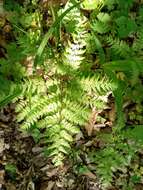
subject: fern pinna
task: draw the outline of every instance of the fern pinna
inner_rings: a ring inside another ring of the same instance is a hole
[[[78,8],[74,8],[63,20],[63,25],[65,28],[69,25],[71,14],[72,16],[72,29],[70,39],[66,44],[64,52],[58,54],[53,58],[46,60],[44,64],[46,68],[43,75],[39,76],[33,74],[25,83],[25,88],[20,98],[16,109],[17,115],[17,119],[21,124],[22,129],[26,129],[29,130],[36,140],[44,138],[47,144],[46,153],[53,158],[53,162],[56,166],[62,164],[65,156],[69,154],[74,135],[78,133],[81,126],[84,126],[88,121],[92,108],[101,109],[104,105],[104,101],[102,97],[107,95],[112,90],[112,83],[104,76],[101,81],[101,74],[93,72],[88,73],[86,70],[86,63],[84,59],[86,52],[86,39],[87,35],[86,28],[87,21]],[[73,5],[73,2],[68,2],[63,11]],[[47,62],[51,66],[48,70],[48,65],[46,66]]]

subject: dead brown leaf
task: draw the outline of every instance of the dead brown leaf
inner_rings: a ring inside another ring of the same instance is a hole
[[[6,186],[6,190],[16,190],[16,189],[15,185],[11,183],[7,183]]]
[[[4,180],[5,172],[4,170],[0,170],[0,184],[4,184]]]
[[[56,175],[57,173],[58,168],[55,168],[51,170],[46,172],[46,174],[48,177],[52,177]]]
[[[85,126],[85,128],[87,132],[88,136],[91,136],[94,129],[94,125],[96,121],[96,118],[99,113],[94,107],[93,109],[88,122]]]
[[[115,121],[116,117],[116,115],[115,104],[111,104],[111,110],[109,112],[109,116],[108,114],[110,122],[114,123],[113,122]]]
[[[91,179],[96,179],[96,175],[89,171],[87,172],[85,172],[84,175]]]
[[[54,188],[55,182],[51,181],[47,181],[43,183],[42,184],[42,185],[40,189],[41,190],[52,190],[53,186]]]

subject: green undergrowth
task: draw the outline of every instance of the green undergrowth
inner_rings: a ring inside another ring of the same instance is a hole
[[[31,1],[27,0],[20,4],[16,1],[12,4],[7,0],[4,5],[5,13],[5,22],[12,27],[11,38],[3,48],[5,52],[5,57],[0,58],[0,106],[2,107],[11,102],[15,102],[16,106],[15,110],[17,117],[17,121],[21,126],[21,131],[30,133],[38,144],[41,138],[45,143],[45,154],[52,158],[52,162],[57,166],[63,164],[65,159],[74,151],[75,136],[88,124],[93,110],[100,112],[107,108],[108,97],[111,93],[114,98],[115,104],[115,117],[113,122],[112,131],[108,138],[101,134],[100,138],[104,139],[106,146],[101,150],[94,150],[88,155],[96,167],[96,173],[100,178],[104,189],[111,185],[115,172],[129,166],[140,148],[143,130],[142,126],[143,122],[142,116],[143,110],[142,102],[143,84],[143,66],[142,62],[143,56],[142,46],[143,38],[142,32],[143,20],[143,6],[142,2],[131,0],[126,1],[120,0],[95,0],[91,1],[87,0],[80,2],[76,0],[69,0],[65,3],[50,3],[44,4],[40,3],[36,0]],[[129,111],[131,105],[137,105]],[[4,25],[0,32],[3,33]],[[136,141],[140,140],[140,146]],[[110,138],[111,142],[107,142]]]

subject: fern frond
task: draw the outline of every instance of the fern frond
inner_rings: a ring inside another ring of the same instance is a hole
[[[73,28],[72,31],[70,31],[72,39],[72,42],[68,41],[68,44],[66,48],[65,47],[65,52],[63,58],[63,62],[65,65],[69,65],[70,67],[74,69],[78,69],[83,61],[84,60],[84,56],[85,50],[86,42],[85,38],[87,37],[87,32],[85,29],[87,23],[87,19],[83,16],[78,8],[75,8],[68,14],[64,17],[63,22],[66,26],[67,23],[69,27],[71,24]],[[68,2],[65,7],[65,11],[68,7],[73,6],[73,1],[68,1]],[[73,23],[70,23],[71,22]]]
[[[84,55],[85,51],[84,49],[83,51],[83,47],[84,45],[79,42],[72,44],[69,42],[69,47],[67,48],[66,49],[64,54],[63,61],[65,64],[70,66],[74,69],[78,69],[79,68],[81,64],[84,59],[83,53]]]
[[[104,0],[91,0],[93,1],[88,0],[84,0],[81,6],[83,8],[81,9],[90,10],[94,10],[95,9],[99,11],[103,6],[104,4]]]
[[[101,80],[101,75],[98,74],[98,73],[96,74],[85,77],[81,77],[81,87],[83,88],[84,92],[82,97],[82,101],[85,102],[86,105],[88,105],[93,108],[94,107],[99,110],[102,109],[104,108],[102,107],[106,107],[106,102],[107,104],[109,94],[115,89],[115,85],[113,81],[108,79],[108,77],[107,76],[103,76]]]
[[[100,21],[98,21],[94,22],[91,26],[91,27],[93,30],[93,31],[98,33],[101,34],[107,33],[110,29],[108,24],[105,23]]]
[[[0,107],[2,107],[6,105],[12,101],[21,94],[22,90],[21,85],[19,83],[15,83],[2,77],[1,75],[0,77]]]
[[[131,50],[128,44],[124,41],[117,38],[118,39],[114,39],[110,36],[109,36],[106,41],[107,41],[107,42],[111,47],[111,52],[112,52],[114,56],[118,56],[126,58],[129,57]]]
[[[137,53],[139,56],[143,56],[142,46],[143,40],[143,30],[142,29],[137,33],[137,37],[134,41],[133,45],[132,46],[132,50],[135,54],[135,57]]]
[[[101,79],[101,75],[97,74],[95,74],[90,76],[84,77],[82,77],[81,80],[81,85],[83,89],[87,92],[90,92],[88,93],[95,91],[93,92],[99,95],[99,96],[107,92],[111,91],[112,87],[111,81],[105,76],[104,75]]]
[[[89,113],[90,113],[89,108],[77,102],[73,99],[70,101],[68,93],[66,93],[66,84],[61,90],[62,81],[54,79],[54,80],[50,79],[45,81],[41,78],[34,78],[27,82],[27,89],[26,86],[23,92],[23,97],[19,102],[16,108],[16,112],[18,112],[17,117],[17,121],[21,123],[22,130],[27,130],[29,131],[35,129],[35,127],[40,130],[42,128],[46,129],[44,136],[48,139],[47,141],[49,145],[48,151],[50,151],[50,155],[54,156],[53,160],[57,163],[55,164],[59,163],[59,158],[61,154],[64,159],[64,154],[68,154],[70,150],[68,146],[68,151],[66,150],[67,144],[63,142],[67,141],[70,147],[70,144],[73,140],[73,135],[79,132],[79,126],[83,126],[87,122]],[[57,144],[57,142],[61,142],[61,144]],[[54,91],[52,90],[54,86]],[[68,92],[71,93],[73,92]]]

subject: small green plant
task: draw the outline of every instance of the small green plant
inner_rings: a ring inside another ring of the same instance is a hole
[[[33,137],[35,142],[39,142],[41,138],[45,141],[45,153],[52,158],[54,164],[58,166],[64,163],[65,156],[69,155],[73,149],[72,144],[75,140],[74,137],[89,121],[92,110],[101,111],[106,107],[107,99],[109,94],[113,94],[115,101],[116,117],[110,137],[112,142],[107,142],[103,150],[97,151],[93,151],[91,157],[93,161],[97,166],[96,172],[101,178],[101,182],[105,188],[111,184],[115,173],[124,167],[128,167],[135,155],[138,147],[129,143],[127,138],[122,137],[122,132],[126,127],[126,120],[124,112],[124,103],[129,100],[134,103],[139,104],[142,102],[142,92],[143,86],[141,77],[143,72],[142,55],[143,57],[142,48],[143,37],[142,32],[143,18],[142,11],[143,7],[142,3],[138,6],[137,14],[134,14],[135,4],[133,0],[124,1],[122,0],[106,0],[94,1],[86,0],[81,2],[74,0],[68,0],[63,7],[57,6],[55,11],[55,6],[47,5],[48,11],[46,14],[42,13],[37,1],[25,1],[20,5],[17,3],[12,4],[7,0],[4,7],[14,15],[7,18],[8,22],[13,26],[13,37],[15,41],[10,43],[6,48],[6,59],[1,59],[0,66],[0,105],[4,105],[12,101],[16,103],[17,122],[20,123],[22,130],[30,133]],[[48,20],[42,19],[48,14]],[[135,130],[131,131],[135,134]],[[6,85],[2,86],[3,82]]]
[[[104,148],[103,146],[101,150],[94,151],[90,153],[89,154],[90,163],[95,165],[95,171],[102,185],[103,189],[107,189],[107,188],[112,186],[113,179],[118,173],[123,173],[127,172],[128,168],[136,158],[136,152],[138,152],[141,148],[142,147],[140,143],[136,141],[130,140],[132,139],[129,140],[125,134],[125,136],[120,134],[120,136],[113,136],[110,134],[99,134],[101,135],[100,139],[98,136],[98,138],[104,142]],[[139,180],[140,178],[135,175],[135,176],[128,177],[135,183],[135,180]]]
[[[19,34],[17,40],[17,48],[19,45],[20,56],[15,60],[19,62],[23,59],[26,65],[25,72],[20,75],[22,79],[21,83],[22,91],[19,97],[13,101],[18,101],[18,105],[16,107],[17,117],[17,121],[21,123],[22,129],[30,132],[36,141],[39,141],[41,137],[44,138],[47,144],[46,152],[48,155],[53,157],[53,162],[57,165],[62,164],[65,155],[69,154],[74,135],[78,133],[81,127],[85,125],[88,121],[91,110],[96,106],[100,110],[105,104],[101,97],[107,95],[114,87],[113,83],[106,76],[103,71],[93,73],[90,69],[91,65],[86,59],[86,40],[88,36],[87,30],[88,22],[86,18],[81,12],[79,8],[79,3],[68,1],[64,9],[59,10],[59,16],[40,44],[40,35],[42,35],[42,31],[37,26],[41,26],[40,19],[41,17],[32,12],[27,14],[26,7],[20,7],[18,13],[19,15],[23,14],[25,19],[23,23],[22,18],[17,18],[17,22],[15,30],[15,34]],[[55,31],[59,22],[68,31],[68,27],[72,24],[72,28],[70,31],[70,38],[66,43],[62,45],[63,50],[59,53],[56,45],[54,49],[50,48],[50,44],[46,45],[46,44],[52,35],[56,37],[55,43],[63,43],[63,39],[59,39],[60,36],[56,36]],[[37,30],[35,30],[31,24],[31,18],[36,24]],[[23,32],[21,35],[21,30],[18,25],[22,22]],[[36,56],[36,61],[32,60],[34,55]],[[34,48],[39,45],[38,51]],[[40,133],[45,129],[44,135]],[[23,12],[19,11],[23,8]],[[30,47],[27,50],[26,46]],[[39,32],[37,36],[37,31]]]
[[[6,172],[9,177],[13,180],[17,179],[16,178],[16,173],[17,173],[16,169],[17,169],[15,165],[13,164],[6,164],[5,169]]]

